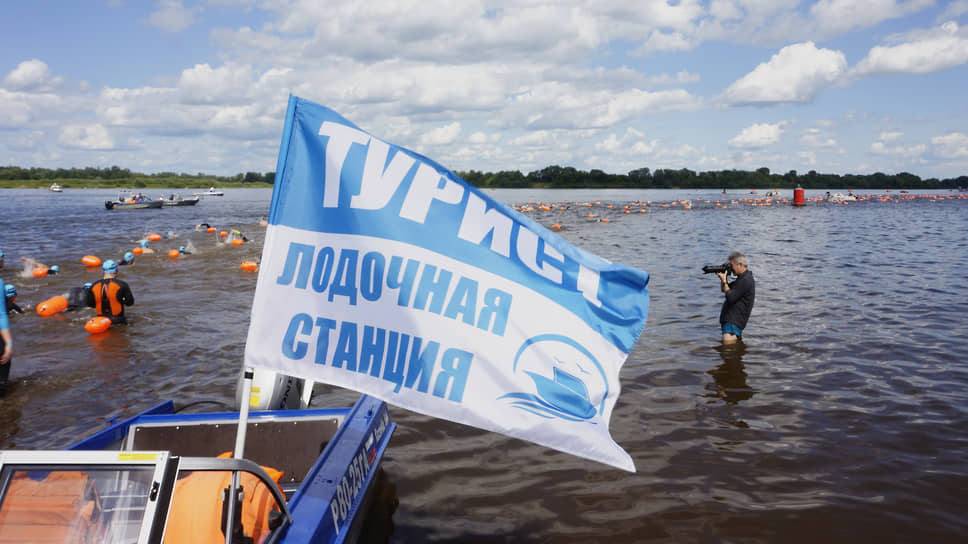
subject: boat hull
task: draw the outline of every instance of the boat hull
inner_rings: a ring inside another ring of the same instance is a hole
[[[172,206],[192,206],[197,204],[201,200],[197,197],[191,199],[169,200],[163,200],[163,206],[167,207]]]
[[[116,209],[136,209],[159,208],[163,207],[163,202],[159,200],[152,200],[154,201],[134,202],[105,201],[105,208],[109,210]]]

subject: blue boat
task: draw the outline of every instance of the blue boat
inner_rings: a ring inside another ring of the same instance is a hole
[[[0,542],[53,542],[170,543],[189,542],[262,543],[353,542],[359,535],[382,458],[395,427],[384,402],[364,395],[352,407],[259,411],[249,413],[243,439],[237,439],[239,412],[178,413],[170,400],[121,422],[114,423],[65,450],[30,451],[0,450]],[[244,442],[245,458],[230,458],[235,440]]]

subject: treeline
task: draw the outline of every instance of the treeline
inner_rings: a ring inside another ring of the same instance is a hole
[[[241,173],[231,176],[218,176],[201,173],[193,174],[169,172],[160,172],[152,174],[146,174],[133,172],[129,169],[112,166],[108,168],[97,168],[93,167],[64,169],[32,168],[25,168],[14,166],[0,167],[0,180],[13,181],[94,180],[131,181],[132,183],[139,180],[183,180],[188,181],[203,180],[207,182],[218,182],[251,183],[256,182],[274,184],[275,172],[251,172]]]
[[[640,168],[625,174],[610,174],[598,169],[587,171],[554,165],[524,174],[519,171],[482,172],[474,170],[456,173],[470,183],[481,188],[627,188],[652,189],[679,188],[733,189],[753,188],[774,189],[792,189],[799,185],[806,189],[837,189],[841,188],[864,189],[951,189],[968,187],[968,176],[942,179],[934,178],[923,179],[914,174],[903,172],[894,174],[876,173],[864,175],[852,174],[823,174],[812,170],[802,175],[793,169],[784,174],[773,173],[765,166],[754,171],[730,170],[698,172],[687,169],[658,169]],[[134,186],[155,180],[178,184],[191,182],[220,183],[274,183],[275,172],[247,172],[229,176],[217,176],[201,173],[193,174],[169,172],[145,174],[114,166],[107,168],[84,168],[56,169],[9,167],[0,167],[0,181],[41,180],[108,180],[129,183]]]
[[[803,174],[793,170],[783,174],[772,173],[765,166],[754,171],[732,170],[697,172],[687,169],[656,169],[642,168],[631,171],[627,174],[608,174],[601,170],[582,171],[571,167],[550,166],[524,175],[519,171],[502,171],[494,173],[486,173],[478,171],[457,172],[462,178],[476,186],[484,188],[629,188],[652,189],[681,188],[730,189],[756,188],[771,189],[793,189],[799,185],[805,189],[834,189],[841,188],[864,189],[949,189],[968,187],[968,176],[943,179],[933,178],[923,179],[916,175],[905,172],[894,174],[875,173],[866,175],[848,174],[844,175],[819,173],[813,170]]]

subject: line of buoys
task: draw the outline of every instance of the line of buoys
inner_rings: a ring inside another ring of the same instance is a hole
[[[87,321],[85,328],[86,331],[93,334],[105,332],[111,325],[111,321],[109,318],[102,316],[96,316]]]
[[[100,266],[102,261],[99,257],[92,255],[86,255],[82,257],[81,261],[84,265],[89,266]]]
[[[68,300],[64,296],[58,295],[44,301],[37,305],[36,309],[38,314],[45,317],[58,313],[64,310],[68,307]]]
[[[258,264],[253,261],[246,261],[241,263],[240,267],[242,270],[254,272],[258,270]]]

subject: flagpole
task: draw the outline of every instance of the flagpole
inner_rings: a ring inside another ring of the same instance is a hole
[[[247,421],[249,412],[250,398],[254,373],[253,368],[245,367],[243,377],[243,391],[240,404],[236,440],[233,457],[237,459],[242,459],[244,454],[244,446],[247,428]],[[238,471],[233,471],[230,489],[224,500],[228,501],[228,514],[226,518],[226,525],[223,529],[225,536],[225,544],[231,544],[234,525],[233,521],[235,516],[241,514],[235,512],[237,502],[236,497],[240,483],[240,476]]]

